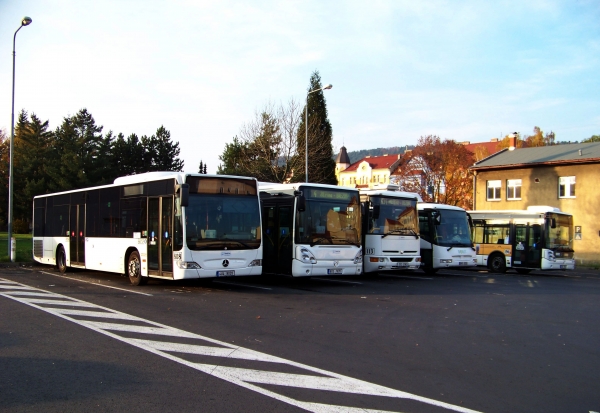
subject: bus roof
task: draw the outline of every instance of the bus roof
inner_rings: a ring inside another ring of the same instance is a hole
[[[467,211],[461,207],[444,204],[434,203],[433,203],[425,203],[421,202],[417,203],[417,210],[431,209],[446,210]]]
[[[422,202],[422,199],[418,193],[400,191],[383,189],[360,189],[359,191],[361,195],[374,196],[386,196],[400,198],[406,198],[415,199],[419,202]]]
[[[290,183],[286,184],[278,183],[263,182],[259,182],[259,191],[269,192],[274,191],[279,191],[286,192],[297,191],[300,186],[307,186],[319,188],[350,191],[356,192],[358,190],[354,188],[350,188],[327,184],[311,183]]]
[[[175,178],[179,184],[185,182],[185,177],[190,176],[194,176],[214,178],[223,178],[228,179],[230,178],[252,180],[257,181],[256,178],[243,176],[221,175],[215,175],[167,171],[154,171],[144,173],[125,176],[116,178],[113,184],[109,184],[97,186],[81,188],[53,193],[34,196],[34,199],[40,197],[45,197],[64,194],[74,193],[98,189],[114,187],[125,185],[148,182],[163,179]]]

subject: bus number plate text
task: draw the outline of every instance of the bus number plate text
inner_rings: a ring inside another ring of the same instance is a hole
[[[216,277],[223,276],[233,276],[235,275],[235,271],[233,270],[230,270],[226,271],[217,271]]]
[[[342,274],[343,269],[329,269],[328,268],[327,273],[331,275],[332,274]]]

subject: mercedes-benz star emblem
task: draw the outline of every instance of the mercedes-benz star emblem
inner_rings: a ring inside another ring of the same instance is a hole
[[[224,267],[228,267],[229,263],[229,262],[226,258],[224,261],[223,259],[222,266]]]

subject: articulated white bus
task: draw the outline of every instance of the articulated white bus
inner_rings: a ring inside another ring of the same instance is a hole
[[[263,273],[268,274],[290,275],[296,277],[338,275],[354,275],[362,273],[361,222],[361,210],[358,190],[331,185],[306,183],[288,184],[266,183],[261,182],[259,186],[262,212],[262,226],[264,250]]]
[[[572,215],[550,206],[531,206],[524,210],[484,210],[470,211],[473,227],[473,239],[477,252],[478,265],[485,266],[492,272],[503,273],[509,268],[514,268],[517,272],[525,274],[535,269],[550,270],[573,270],[575,266],[573,243],[574,233]]]
[[[230,276],[260,275],[262,270],[262,252],[258,182],[253,178],[216,175],[190,174],[174,172],[149,172],[115,179],[114,184],[38,196],[34,198],[33,223],[33,254],[36,261],[57,266],[62,273],[69,267],[115,272],[127,275],[133,285],[144,284],[149,277],[173,280],[191,278]]]
[[[417,212],[417,204],[421,199],[419,195],[415,193],[397,191],[397,186],[389,186],[385,189],[360,189],[361,203],[363,207],[363,216],[362,241],[364,254],[363,263],[365,273],[390,270],[419,269],[421,264],[419,226],[419,220]]]
[[[434,273],[441,268],[461,267],[460,268],[477,266],[476,252],[472,242],[468,215],[466,211],[459,207],[442,204],[419,202],[417,206],[418,210],[421,244],[421,258],[425,272]]]

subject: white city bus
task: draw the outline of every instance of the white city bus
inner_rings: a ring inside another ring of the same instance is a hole
[[[421,242],[421,258],[425,272],[434,273],[441,268],[458,268],[473,267],[477,265],[475,249],[471,240],[469,220],[467,213],[463,208],[443,204],[429,203],[418,203],[417,207],[418,211]]]
[[[263,273],[270,274],[290,275],[295,277],[337,275],[354,275],[362,273],[361,222],[361,214],[358,190],[329,185],[304,183],[292,184],[261,183],[259,184],[262,213],[262,221],[264,252]]]
[[[144,284],[149,277],[173,280],[191,278],[230,276],[261,275],[262,253],[258,184],[255,178],[170,172],[149,172],[115,179],[114,184],[38,196],[34,198],[33,258],[40,263],[56,265],[62,273],[69,267],[89,269],[126,274],[133,285]]]
[[[487,266],[490,271],[494,272],[503,273],[509,268],[514,268],[517,272],[526,274],[535,269],[550,270],[573,270],[575,266],[573,243],[574,236],[572,215],[561,211],[557,208],[546,206],[530,206],[525,210],[481,210],[468,212],[472,219],[473,241],[477,251],[478,265]]]
[[[389,186],[384,189],[360,189],[361,200],[363,215],[362,241],[364,254],[363,261],[364,272],[368,273],[380,271],[409,269],[414,270],[420,268],[421,263],[419,227],[419,221],[417,211],[417,204],[421,199],[419,195],[414,193],[398,191],[396,186]]]

